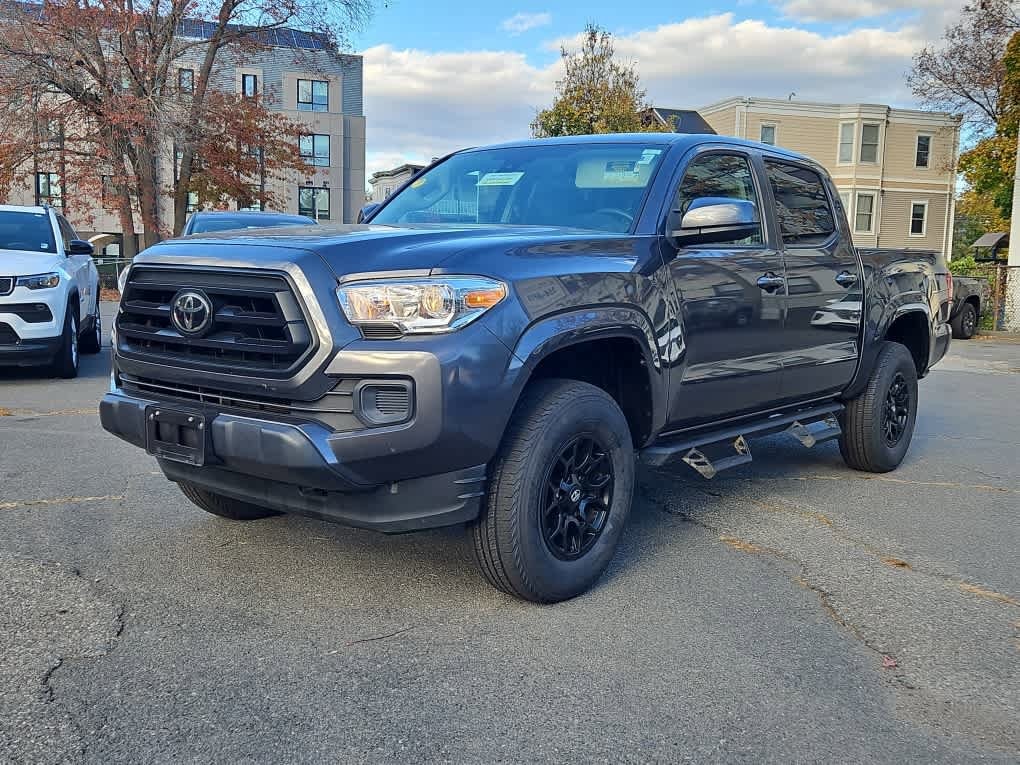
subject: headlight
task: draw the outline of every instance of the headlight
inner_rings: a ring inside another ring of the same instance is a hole
[[[50,273],[19,277],[17,277],[16,286],[22,286],[32,290],[51,288],[58,286],[60,279],[60,273]]]
[[[123,295],[126,286],[128,275],[131,267],[132,266],[128,265],[121,271],[118,277],[118,291]]]
[[[336,292],[347,319],[354,325],[370,323],[390,323],[398,325],[405,334],[425,334],[449,332],[463,327],[500,302],[507,295],[507,286],[501,282],[480,277],[462,276],[428,278],[360,281],[339,286]]]

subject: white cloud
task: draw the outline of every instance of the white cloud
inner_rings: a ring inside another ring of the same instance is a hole
[[[737,22],[732,14],[721,14],[669,24],[614,38],[618,56],[635,62],[650,99],[659,106],[695,108],[731,96],[785,97],[794,90],[799,100],[913,104],[904,80],[913,53],[927,42],[930,32],[918,25],[896,29],[868,28],[833,34],[751,20]],[[545,67],[535,67],[518,51],[483,51],[452,53],[394,49],[384,45],[365,50],[365,92],[370,173],[406,161],[425,161],[458,148],[526,137],[536,111],[550,105],[561,64],[557,60]],[[552,50],[563,43],[576,48],[575,40],[551,42]]]
[[[550,24],[552,19],[551,14],[547,12],[540,13],[518,13],[502,21],[500,25],[503,30],[508,32],[513,35],[518,35],[530,30]]]
[[[802,21],[822,22],[877,18],[900,11],[920,12],[925,15],[944,11],[959,11],[960,5],[959,0],[858,0],[852,3],[845,0],[781,0],[778,4],[785,15],[790,18]]]

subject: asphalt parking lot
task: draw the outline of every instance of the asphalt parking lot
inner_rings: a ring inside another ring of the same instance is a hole
[[[473,569],[468,540],[456,529],[393,538],[289,516],[239,525],[202,513],[160,475],[152,458],[101,431],[95,405],[108,383],[109,353],[86,358],[75,381],[49,380],[29,371],[0,372],[0,762],[384,762],[501,762],[866,761],[1016,762],[1020,754],[1020,405],[1020,343],[999,339],[954,343],[950,354],[921,385],[922,404],[912,450],[898,472],[879,477],[847,470],[831,442],[810,451],[781,436],[751,443],[756,461],[707,483],[693,473],[643,474],[630,528],[608,574],[591,593],[565,604],[542,607],[517,602],[490,589]]]

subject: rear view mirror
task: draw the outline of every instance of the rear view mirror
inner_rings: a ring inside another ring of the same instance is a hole
[[[363,206],[359,212],[357,218],[357,223],[361,224],[375,212],[381,205],[378,203],[371,202]]]
[[[675,227],[680,214],[679,210],[672,210],[668,223],[670,238],[676,247],[680,247],[721,242],[731,242],[756,234],[761,227],[755,204],[749,201],[729,198],[704,197],[695,199],[679,221],[679,228]]]

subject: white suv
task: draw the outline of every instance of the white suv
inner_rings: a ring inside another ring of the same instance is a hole
[[[96,353],[100,351],[102,334],[99,305],[99,282],[91,244],[81,240],[64,216],[49,206],[22,206],[0,205],[0,365],[49,365],[54,373],[67,379],[78,374],[79,353]]]

